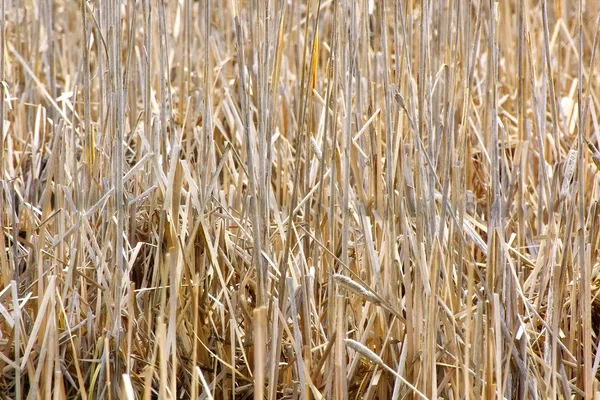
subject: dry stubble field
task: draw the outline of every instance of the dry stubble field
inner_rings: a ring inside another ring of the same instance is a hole
[[[358,399],[501,399],[598,398],[600,311],[600,209],[599,96],[597,1],[563,1],[415,0],[198,0],[1,0],[0,197],[0,359],[0,399]]]

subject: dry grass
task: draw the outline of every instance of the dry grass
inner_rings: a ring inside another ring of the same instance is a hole
[[[596,61],[599,1],[570,0],[306,1],[2,0],[1,41],[0,242],[6,245],[0,256],[0,399],[63,399],[386,398],[503,399],[591,398],[600,396],[598,381],[600,314],[600,191],[599,68]]]

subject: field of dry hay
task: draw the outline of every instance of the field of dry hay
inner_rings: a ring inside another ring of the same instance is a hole
[[[1,0],[0,219],[0,371],[0,399],[445,399],[504,399],[598,398],[600,303],[600,196],[598,22],[596,1],[571,1],[411,0],[121,0]]]

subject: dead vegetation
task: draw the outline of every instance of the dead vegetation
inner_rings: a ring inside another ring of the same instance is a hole
[[[502,399],[593,398],[598,395],[600,287],[598,78],[598,2],[527,0],[352,1],[218,0],[2,1],[0,147],[0,263],[0,399],[39,399],[386,398]]]

